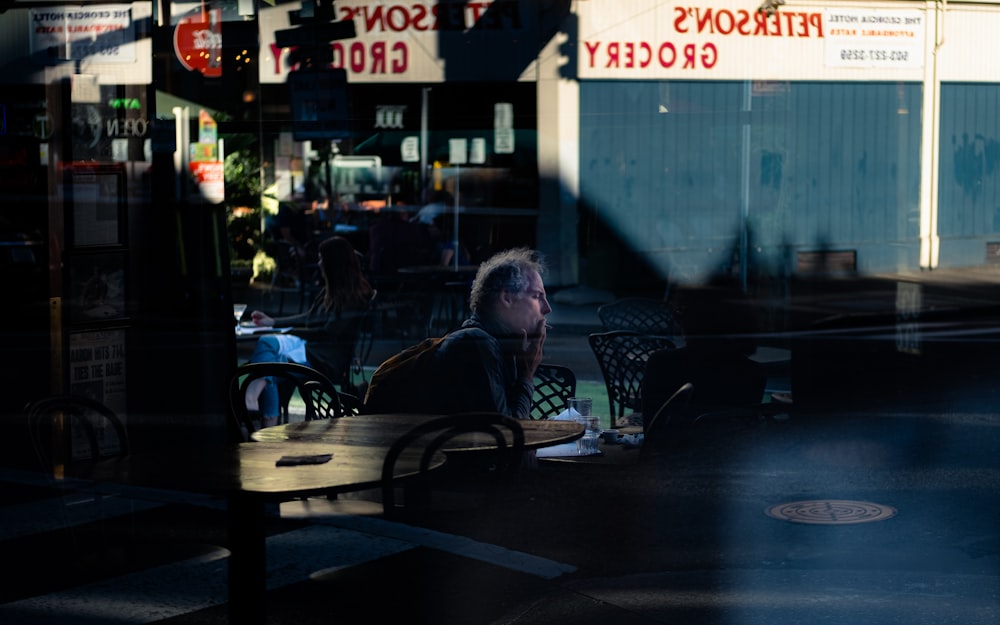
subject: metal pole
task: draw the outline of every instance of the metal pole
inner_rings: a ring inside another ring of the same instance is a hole
[[[420,195],[419,202],[422,204],[426,199],[426,194],[428,170],[428,106],[430,87],[426,87],[422,89],[421,114],[420,145],[420,185],[419,189]]]
[[[751,145],[751,128],[750,115],[752,99],[752,87],[750,81],[745,81],[744,86],[742,138],[741,177],[740,240],[740,281],[742,293],[747,293],[748,287],[749,237],[748,238],[749,220],[750,169]]]
[[[461,168],[459,164],[456,168],[456,176],[454,206],[453,239],[453,265],[457,273],[459,263],[459,210],[460,182]]]

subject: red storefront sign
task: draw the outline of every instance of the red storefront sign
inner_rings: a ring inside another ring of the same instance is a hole
[[[190,71],[199,71],[207,77],[220,77],[222,73],[221,9],[212,9],[181,20],[175,28],[173,41],[175,54],[182,65]]]

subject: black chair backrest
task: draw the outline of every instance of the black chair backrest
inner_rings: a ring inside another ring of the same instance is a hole
[[[675,344],[671,338],[665,336],[644,334],[637,332],[620,330],[591,334],[587,336],[590,346],[598,362],[606,385],[612,421],[625,415],[626,410],[637,411],[642,410],[642,382],[649,355],[659,350],[675,348]]]
[[[495,412],[468,412],[435,418],[413,428],[397,440],[390,448],[383,463],[382,478],[382,494],[384,511],[388,516],[396,508],[395,493],[395,469],[397,460],[405,453],[419,453],[420,473],[409,481],[427,480],[435,455],[453,442],[461,448],[462,442],[454,440],[466,434],[484,434],[492,443],[491,454],[496,460],[496,474],[508,474],[517,470],[522,460],[524,449],[524,431],[516,419]]]
[[[124,423],[116,413],[104,404],[88,397],[76,395],[57,395],[39,399],[29,403],[25,409],[28,419],[31,440],[37,455],[46,470],[53,468],[55,464],[62,464],[66,469],[67,475],[82,476],[96,463],[107,460],[121,460],[130,454],[129,440]]]
[[[642,391],[644,425],[648,427],[649,421],[656,410],[676,388],[686,382],[693,383],[695,390],[691,393],[685,415],[677,414],[674,421],[681,425],[693,422],[701,411],[715,411],[720,409],[758,406],[762,402],[767,378],[766,367],[736,350],[725,348],[724,344],[712,345],[691,344],[683,348],[660,350],[650,355],[647,362]]]
[[[372,324],[378,293],[374,291],[365,310],[352,310],[330,319],[324,327],[293,330],[292,333],[306,339],[306,354],[311,366],[321,372],[338,385],[341,391],[356,393],[356,389],[351,387],[352,373],[359,373],[362,366],[369,356],[372,348]]]
[[[683,336],[683,329],[677,320],[673,311],[665,300],[641,297],[627,297],[603,305],[598,308],[598,316],[605,331],[623,330],[655,335],[677,338]]]
[[[534,377],[534,383],[535,387],[530,414],[532,419],[543,419],[560,414],[566,407],[568,399],[576,394],[577,381],[574,372],[568,367],[554,364],[542,363],[537,368]]]
[[[356,395],[344,392],[338,392],[338,398],[342,407],[344,416],[355,416],[361,414],[364,408],[362,399]]]
[[[688,382],[683,384],[678,388],[657,408],[648,421],[648,425],[644,429],[644,439],[640,449],[640,459],[645,459],[663,450],[668,441],[666,432],[668,424],[675,414],[683,411],[689,402],[695,387],[692,383]]]
[[[270,377],[277,378],[274,382],[290,384],[299,394],[305,405],[306,411],[305,416],[306,420],[343,417],[346,413],[340,400],[341,396],[332,381],[319,371],[308,366],[285,362],[263,362],[259,363],[249,363],[239,366],[232,375],[229,382],[229,396],[232,432],[236,440],[247,441],[259,427],[257,420],[246,408],[246,390],[253,380]]]

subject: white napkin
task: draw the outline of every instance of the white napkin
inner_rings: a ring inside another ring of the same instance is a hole
[[[576,419],[574,418],[581,416],[579,412],[573,409],[566,409],[561,413],[548,419],[553,420],[564,420],[571,421]]]

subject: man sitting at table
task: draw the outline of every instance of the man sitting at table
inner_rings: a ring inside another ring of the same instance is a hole
[[[534,389],[533,376],[542,358],[546,331],[545,317],[551,312],[542,280],[544,265],[534,252],[524,247],[499,252],[480,266],[471,288],[469,299],[471,314],[461,327],[439,339],[426,339],[419,350],[411,348],[389,359],[373,374],[365,400],[365,413],[412,412],[434,414],[480,411],[497,412],[517,418],[528,418]]]

